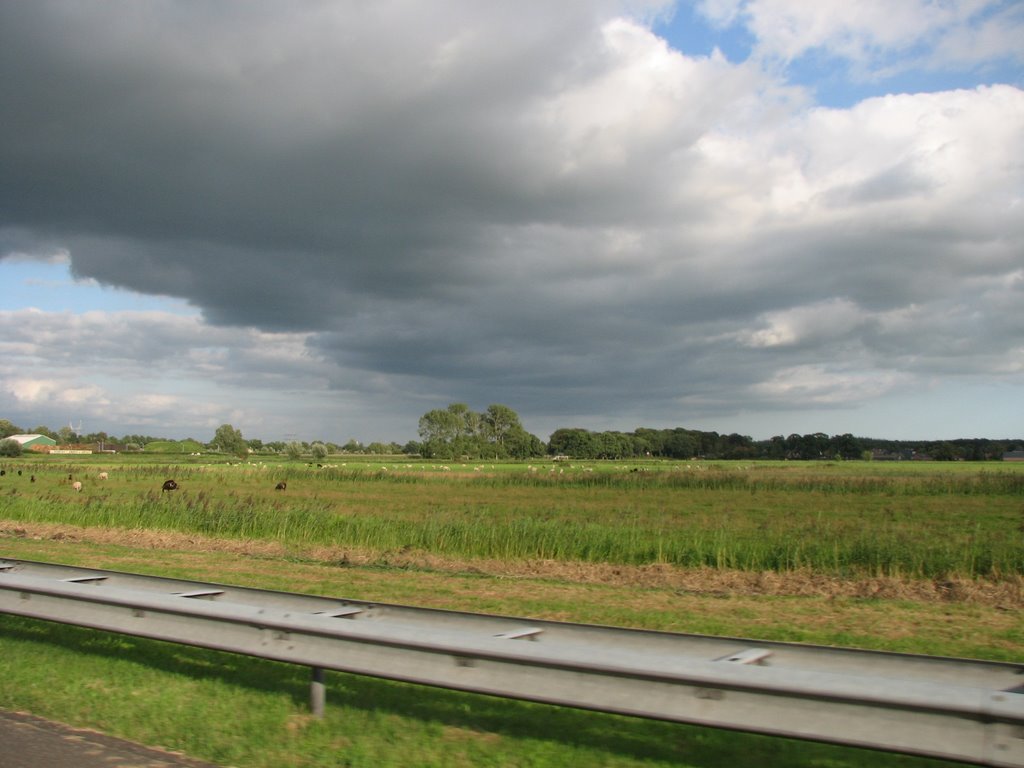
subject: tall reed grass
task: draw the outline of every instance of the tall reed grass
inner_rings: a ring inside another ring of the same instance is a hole
[[[465,503],[447,506],[429,505],[416,514],[396,514],[379,505],[372,513],[347,511],[335,498],[311,496],[299,499],[233,490],[218,494],[212,488],[164,494],[154,490],[126,497],[74,496],[51,491],[35,497],[19,494],[0,497],[0,517],[13,521],[58,522],[87,527],[169,530],[228,539],[274,540],[293,547],[351,547],[375,552],[385,559],[392,552],[424,551],[451,558],[514,560],[537,559],[642,565],[651,563],[760,571],[806,569],[840,575],[864,574],[938,578],[954,575],[992,577],[1024,573],[1024,547],[1020,529],[1005,532],[996,525],[965,522],[929,532],[907,515],[875,514],[867,518],[753,513],[713,510],[702,513],[620,508],[608,514],[591,515],[570,505],[559,509]],[[988,487],[1015,494],[1017,486],[998,478]],[[936,483],[933,492],[948,493],[945,487]],[[961,486],[973,492],[976,481]],[[355,486],[366,489],[365,478]]]

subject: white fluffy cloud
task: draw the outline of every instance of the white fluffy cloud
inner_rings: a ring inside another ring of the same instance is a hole
[[[747,62],[677,51],[646,25],[661,6],[602,3],[303,5],[303,11],[232,3],[221,8],[103,3],[86,12],[57,2],[0,6],[0,66],[21,76],[0,82],[0,98],[19,119],[0,124],[0,257],[66,254],[75,277],[146,294],[180,297],[202,312],[201,317],[110,312],[0,315],[0,368],[9,380],[52,382],[30,401],[68,408],[69,391],[127,423],[156,423],[177,413],[200,427],[235,412],[261,428],[296,433],[287,422],[379,416],[414,427],[418,414],[447,401],[504,402],[550,426],[607,414],[671,424],[803,403],[827,407],[867,401],[942,372],[1019,381],[1024,168],[1024,91],[1010,83],[872,97],[845,109],[814,106],[812,90],[787,81],[785,63],[820,49],[873,73],[892,66],[925,66],[944,49],[971,63],[990,39],[996,57],[1014,56],[995,33],[1021,21],[1012,4],[935,2],[863,3],[835,7],[775,0],[703,2],[703,13],[723,25],[743,24],[755,37],[755,53]],[[31,402],[8,388],[11,405]]]
[[[829,56],[848,60],[862,76],[876,75],[917,66],[940,68],[980,64],[1003,57],[1021,60],[1024,56],[1019,42],[1024,33],[1024,13],[1019,4],[1000,0],[859,0],[855,3],[829,2],[812,3],[801,0],[706,0],[700,4],[701,11],[714,23],[725,26],[741,22],[756,39],[756,49],[759,55],[789,62],[817,49]],[[895,62],[893,54],[903,55]]]

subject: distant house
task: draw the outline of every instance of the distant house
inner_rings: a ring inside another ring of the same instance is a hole
[[[23,449],[38,450],[46,447],[55,446],[58,442],[44,435],[38,434],[15,434],[3,439],[11,439],[16,441],[21,445]]]
[[[894,451],[890,451],[883,449],[872,449],[872,461],[907,461],[919,458],[912,449],[902,449]],[[930,457],[925,457],[926,460]]]
[[[1014,450],[1012,451],[1004,452],[1002,459],[1004,461],[1024,461],[1024,450]]]

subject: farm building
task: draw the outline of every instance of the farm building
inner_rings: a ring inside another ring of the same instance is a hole
[[[23,449],[37,449],[41,447],[55,446],[58,442],[44,435],[38,434],[15,434],[3,439],[11,439],[16,441],[21,445]]]

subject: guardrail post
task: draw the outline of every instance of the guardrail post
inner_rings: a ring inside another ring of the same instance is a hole
[[[325,696],[324,672],[323,668],[313,667],[311,670],[310,701],[311,710],[313,717],[320,719],[324,716]]]

